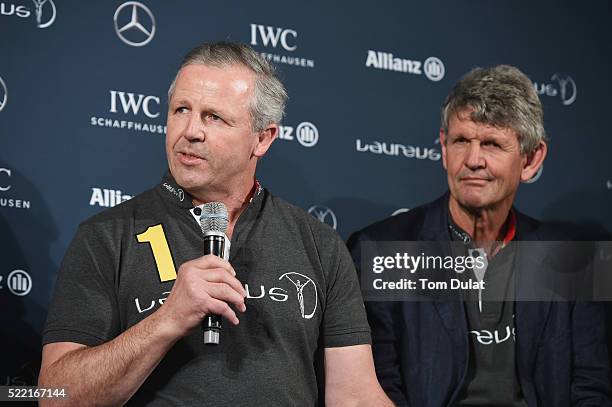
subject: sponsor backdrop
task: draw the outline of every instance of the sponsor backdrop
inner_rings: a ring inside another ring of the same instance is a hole
[[[260,166],[258,177],[264,186],[336,228],[343,237],[376,220],[427,202],[444,192],[446,183],[438,140],[439,107],[454,82],[472,67],[506,63],[516,65],[531,77],[544,105],[546,127],[551,140],[550,153],[542,172],[530,183],[522,186],[516,203],[520,209],[539,218],[568,220],[586,224],[602,235],[612,230],[611,104],[610,7],[607,2],[550,1],[532,2],[470,0],[423,2],[292,2],[135,1],[0,0],[0,284],[1,342],[0,385],[34,384],[40,357],[40,335],[60,261],[80,221],[127,199],[156,184],[165,170],[164,136],[168,86],[185,51],[202,41],[231,39],[248,43],[275,63],[291,96],[280,136]]]

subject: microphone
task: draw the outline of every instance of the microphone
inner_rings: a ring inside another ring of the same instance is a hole
[[[226,206],[222,203],[218,202],[211,202],[203,205],[203,210],[200,219],[200,224],[202,232],[204,236],[204,255],[211,254],[222,258],[226,258],[226,237],[225,233],[228,226],[228,214]],[[206,315],[202,323],[204,334],[204,344],[208,344],[219,345],[221,326],[221,317],[217,315]]]

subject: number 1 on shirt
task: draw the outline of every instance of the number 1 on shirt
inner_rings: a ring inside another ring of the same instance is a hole
[[[171,281],[176,279],[176,272],[172,257],[163,228],[162,223],[154,226],[150,226],[146,231],[136,236],[139,243],[149,243],[153,254],[161,282]]]

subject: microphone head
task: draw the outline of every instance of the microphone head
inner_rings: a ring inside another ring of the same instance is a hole
[[[200,219],[200,224],[202,232],[205,235],[210,232],[218,232],[225,233],[228,226],[228,212],[226,207],[223,203],[217,202],[212,202],[203,204],[203,210]]]

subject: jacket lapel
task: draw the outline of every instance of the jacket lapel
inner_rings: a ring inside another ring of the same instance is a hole
[[[439,246],[442,256],[452,255],[451,249],[449,244],[450,238],[448,230],[448,193],[442,197],[433,202],[426,213],[424,222],[419,237],[420,241],[440,242]],[[463,304],[459,297],[461,293],[457,292],[458,298],[454,301],[436,301],[433,303],[439,315],[453,342],[456,346],[465,348],[466,351],[465,356],[469,352],[468,331],[466,316],[464,310]]]

